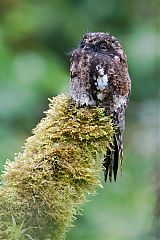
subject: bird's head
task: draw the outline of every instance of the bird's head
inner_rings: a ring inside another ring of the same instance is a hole
[[[125,60],[125,56],[122,48],[120,44],[116,38],[107,33],[103,33],[99,32],[97,33],[88,33],[84,35],[80,44],[80,49],[83,51],[88,51],[88,53],[92,53],[96,55],[98,54],[104,56],[102,57],[108,56],[112,57],[112,58],[116,56],[120,58],[120,61],[124,61]]]

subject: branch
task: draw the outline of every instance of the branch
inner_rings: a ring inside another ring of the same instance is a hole
[[[111,118],[104,116],[103,108],[78,108],[67,96],[61,95],[50,100],[49,109],[45,116],[33,131],[33,135],[27,139],[22,152],[16,155],[14,161],[7,161],[0,191],[0,239],[6,240],[21,239],[42,239],[59,240],[64,239],[66,231],[71,227],[76,214],[78,214],[81,205],[85,203],[87,194],[95,194],[96,188],[101,185],[101,181],[100,174],[102,170],[102,162],[107,149],[111,145],[113,134],[113,128]]]

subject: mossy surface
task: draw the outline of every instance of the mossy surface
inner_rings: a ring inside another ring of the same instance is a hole
[[[106,151],[111,145],[113,134],[113,128],[111,119],[105,116],[102,108],[78,108],[67,96],[61,95],[50,100],[49,108],[45,116],[33,131],[33,135],[27,139],[25,144],[21,153],[17,154],[14,161],[6,163],[5,173],[4,173],[0,190],[0,239],[7,240],[15,239],[58,240],[64,239],[66,231],[71,227],[76,214],[78,214],[80,207],[86,200],[87,194],[95,194],[96,188],[101,185],[100,173],[102,170],[102,162]]]

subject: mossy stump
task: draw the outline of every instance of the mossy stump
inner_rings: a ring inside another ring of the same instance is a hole
[[[87,194],[95,194],[97,186],[101,186],[101,180],[102,164],[106,149],[111,147],[113,132],[112,118],[104,116],[104,108],[78,108],[67,96],[61,95],[50,100],[49,108],[45,116],[33,131],[33,135],[27,139],[21,153],[16,155],[14,161],[7,161],[2,179],[2,185],[0,189],[0,239],[7,240],[24,240],[28,239],[43,240],[60,240],[65,238],[66,231],[71,227],[76,214],[78,214],[79,208],[86,200]]]

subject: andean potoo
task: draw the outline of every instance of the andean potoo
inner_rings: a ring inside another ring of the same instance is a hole
[[[96,32],[98,33],[88,33],[84,35],[78,48],[73,51],[71,55],[70,78],[70,97],[81,107],[103,107],[104,111],[107,116],[112,116],[112,119],[115,130],[112,147],[106,151],[103,164],[104,168],[105,182],[108,175],[111,182],[112,179],[112,172],[116,181],[118,166],[119,162],[120,162],[121,173],[122,171],[123,149],[123,144],[122,139],[125,126],[125,110],[127,106],[131,89],[131,83],[128,71],[128,67],[126,57],[122,47],[116,38],[106,33]]]

